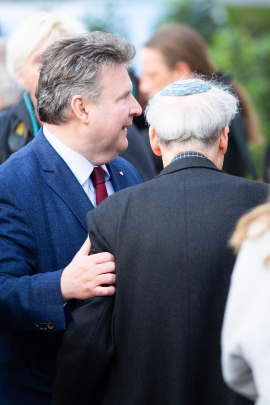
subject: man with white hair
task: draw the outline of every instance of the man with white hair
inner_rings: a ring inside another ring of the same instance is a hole
[[[264,201],[268,194],[268,185],[230,176],[221,170],[228,140],[228,125],[238,111],[238,101],[229,88],[198,79],[174,82],[152,98],[146,110],[146,117],[150,125],[150,142],[155,153],[162,156],[165,168],[155,179],[112,196],[101,206],[87,215],[88,227],[92,246],[91,253],[108,251],[115,256],[116,272],[116,294],[112,297],[93,298],[85,301],[82,307],[72,313],[73,320],[66,332],[59,354],[53,405],[114,405],[118,404],[139,405],[237,405],[250,403],[228,389],[222,379],[220,359],[220,336],[223,314],[232,270],[235,258],[226,244],[237,220],[245,211]]]

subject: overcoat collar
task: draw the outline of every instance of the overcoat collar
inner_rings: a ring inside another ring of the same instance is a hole
[[[157,177],[159,177],[165,175],[182,170],[186,169],[195,168],[204,168],[218,171],[224,173],[226,173],[219,169],[218,169],[212,161],[207,158],[206,159],[199,157],[185,157],[187,158],[179,159],[177,160],[172,163],[171,163],[163,169]]]
[[[45,183],[63,200],[73,213],[87,232],[86,213],[94,208],[90,200],[77,179],[64,161],[46,139],[41,128],[35,139],[32,142],[33,149],[39,161],[44,174]],[[126,177],[121,175],[121,165],[114,160],[114,161],[106,165],[110,174],[110,180],[112,183],[115,192],[129,186]]]

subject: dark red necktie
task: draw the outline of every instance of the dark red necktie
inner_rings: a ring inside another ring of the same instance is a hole
[[[104,171],[102,167],[94,167],[93,171],[90,176],[96,191],[96,205],[98,206],[108,195],[105,183],[105,178]]]

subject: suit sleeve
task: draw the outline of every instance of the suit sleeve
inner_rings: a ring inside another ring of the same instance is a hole
[[[60,281],[62,270],[54,271],[49,271],[41,274],[37,274],[38,264],[38,248],[33,230],[31,225],[31,221],[26,214],[19,195],[12,195],[8,187],[0,183],[0,280],[1,287],[0,292],[0,331],[15,330],[38,331],[37,325],[42,323],[47,324],[50,322],[54,324],[54,331],[65,329],[65,315],[61,296]]]
[[[58,355],[56,380],[54,388],[53,405],[89,405],[94,404],[96,396],[100,394],[107,377],[114,348],[113,333],[113,318],[114,296],[108,297],[97,297],[84,301],[81,307],[76,310],[72,313],[72,320],[65,333],[62,345]],[[105,251],[113,253],[101,235],[94,219],[94,210],[87,214],[87,220],[91,243],[92,243],[91,254],[99,253]]]

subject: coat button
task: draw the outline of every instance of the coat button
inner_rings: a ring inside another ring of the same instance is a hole
[[[53,330],[55,326],[54,323],[50,322],[47,324],[47,328],[50,330]]]

